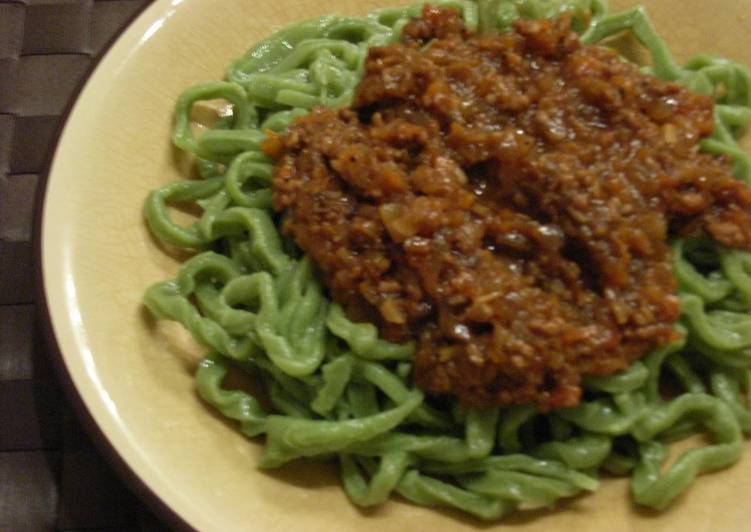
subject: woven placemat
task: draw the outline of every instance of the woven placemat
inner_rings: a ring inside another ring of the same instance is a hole
[[[55,140],[61,117],[80,82],[104,47],[148,0],[0,0],[0,531],[75,530],[164,530],[142,502],[132,495],[92,445],[67,404],[56,381],[37,322],[31,237],[35,190],[47,156]]]

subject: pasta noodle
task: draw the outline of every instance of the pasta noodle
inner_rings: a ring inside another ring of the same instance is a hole
[[[638,504],[665,509],[701,473],[726,467],[739,459],[751,421],[751,256],[699,237],[673,241],[672,250],[682,310],[679,341],[652,352],[617,375],[585,379],[585,398],[578,407],[541,414],[533,407],[474,409],[434,402],[411,383],[413,345],[395,345],[380,339],[375,325],[350,321],[339,306],[329,301],[307,258],[279,232],[271,204],[272,161],[259,149],[266,129],[279,131],[313,107],[347,105],[359,80],[368,47],[396,41],[404,24],[419,13],[421,5],[376,11],[364,18],[326,16],[282,29],[230,65],[225,81],[206,82],[186,90],[177,101],[173,141],[177,147],[194,155],[201,179],[175,182],[150,193],[144,209],[151,231],[168,244],[199,251],[181,267],[175,279],[154,285],[145,293],[145,304],[157,318],[180,321],[209,352],[195,375],[199,395],[250,437],[266,435],[261,467],[275,468],[301,457],[323,456],[338,459],[344,489],[355,505],[368,506],[384,503],[394,492],[419,505],[450,507],[492,521],[515,510],[551,506],[559,499],[596,489],[601,471],[630,476],[632,497]],[[724,59],[700,55],[680,67],[641,8],[610,15],[603,0],[439,0],[430,3],[458,7],[471,31],[505,30],[517,18],[546,18],[567,10],[573,13],[572,26],[587,44],[629,29],[651,53],[654,74],[716,98],[716,130],[701,146],[706,152],[731,158],[738,179],[751,183],[751,161],[735,141],[751,118],[751,77],[744,67]],[[197,137],[191,131],[191,110],[197,102],[220,99],[231,104],[233,113]],[[268,413],[254,396],[222,386],[230,367],[239,368],[264,383],[274,413]],[[667,470],[663,470],[669,442],[699,433],[710,435],[711,442],[683,453]],[[168,204],[196,203],[203,214],[189,226],[179,226],[169,217]],[[678,390],[667,398],[663,387],[667,376]]]

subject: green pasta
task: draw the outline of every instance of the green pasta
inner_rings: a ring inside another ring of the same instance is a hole
[[[199,396],[251,437],[266,435],[261,467],[274,468],[300,457],[323,457],[338,461],[344,489],[355,505],[378,506],[396,493],[416,504],[451,508],[491,521],[516,510],[552,506],[560,499],[596,489],[601,471],[630,476],[634,501],[651,508],[664,509],[702,473],[734,464],[743,450],[743,434],[751,433],[751,253],[723,248],[705,237],[672,241],[673,262],[681,300],[680,341],[656,350],[618,375],[585,379],[585,399],[578,407],[541,414],[532,407],[474,409],[438,404],[415,388],[411,380],[413,345],[394,345],[379,338],[376,326],[350,321],[339,306],[330,302],[308,259],[278,231],[278,217],[271,210],[272,161],[259,149],[266,130],[283,131],[291,121],[316,106],[345,106],[351,101],[369,47],[396,41],[409,18],[420,14],[421,5],[379,10],[361,19],[332,15],[290,26],[267,38],[230,65],[224,81],[210,81],[186,90],[177,101],[173,143],[194,156],[200,179],[175,182],[153,191],[145,202],[145,215],[152,232],[167,244],[197,251],[173,280],[153,285],[143,297],[146,305],[157,318],[180,321],[209,352],[195,374]],[[716,98],[716,130],[701,146],[706,152],[729,157],[738,178],[751,184],[751,160],[735,142],[751,118],[751,77],[744,67],[724,59],[700,55],[681,66],[674,59],[641,7],[610,15],[603,0],[437,0],[431,3],[459,8],[470,31],[505,31],[516,18],[549,18],[567,10],[584,43],[595,43],[622,30],[630,30],[652,55],[654,75]],[[232,104],[232,114],[197,137],[191,131],[191,110],[197,102],[219,99]],[[222,387],[230,367],[246,372],[265,385],[272,413],[250,394]],[[694,434],[707,434],[710,442],[686,452],[664,471],[668,443]],[[190,225],[180,226],[171,219],[167,205],[196,203],[204,213]],[[678,389],[675,396],[664,398],[660,384],[667,375]]]

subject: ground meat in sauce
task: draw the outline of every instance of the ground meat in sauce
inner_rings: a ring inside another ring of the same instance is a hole
[[[383,336],[392,341],[416,340],[415,382],[430,393],[455,395],[467,405],[535,404],[542,410],[576,405],[580,400],[582,375],[605,375],[624,368],[651,349],[672,340],[679,309],[666,239],[670,236],[704,231],[726,246],[751,248],[751,189],[732,178],[728,162],[698,152],[698,141],[713,131],[712,100],[643,74],[608,48],[581,45],[566,16],[552,21],[518,21],[511,32],[495,35],[470,35],[455,10],[426,7],[422,17],[406,25],[401,43],[371,49],[350,110],[318,109],[294,122],[285,135],[265,142],[264,149],[277,160],[273,178],[273,207],[288,214],[283,228],[317,264],[333,299],[343,304],[352,318],[376,322]]]

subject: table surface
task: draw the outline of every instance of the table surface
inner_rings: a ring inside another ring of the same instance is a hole
[[[54,145],[63,113],[94,61],[112,39],[149,0],[0,0],[0,531],[75,530],[164,530],[163,526],[125,486],[95,448],[77,420],[58,385],[38,322],[33,260],[32,225],[35,192],[49,151]]]

